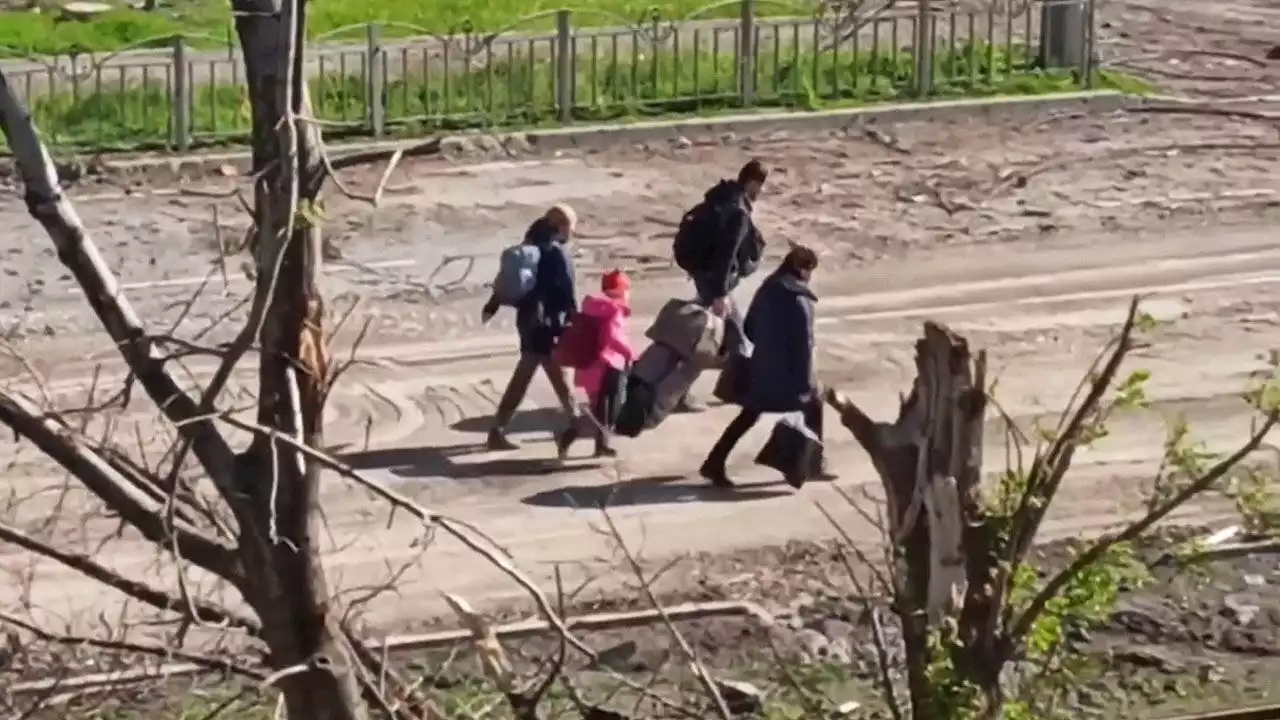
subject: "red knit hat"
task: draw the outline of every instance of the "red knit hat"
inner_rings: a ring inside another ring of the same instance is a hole
[[[618,298],[625,296],[630,291],[630,284],[629,279],[625,273],[618,269],[614,269],[607,272],[602,276],[601,283],[601,290],[607,297]]]

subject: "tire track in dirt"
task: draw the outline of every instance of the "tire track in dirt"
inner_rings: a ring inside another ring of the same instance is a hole
[[[996,335],[1104,328],[1118,320],[1119,300],[1135,292],[1155,292],[1144,308],[1158,319],[1174,319],[1187,312],[1186,294],[1216,290],[1265,289],[1280,282],[1280,274],[1260,273],[1254,269],[1280,259],[1280,250],[1230,249],[1188,257],[1150,256],[1092,272],[1068,269],[992,281],[959,281],[936,286],[825,296],[819,306],[821,365],[830,381],[881,373],[887,364],[897,376],[909,371],[909,352],[918,319],[926,316],[952,321],[961,332]],[[469,340],[401,343],[370,348],[372,359],[333,390],[326,414],[335,444],[358,447],[395,445],[418,435],[449,434],[457,423],[489,413],[495,404],[514,350],[512,340],[496,333]],[[65,375],[47,388],[67,406],[83,395],[88,378]],[[240,372],[227,392],[237,406],[252,400],[253,368]],[[643,328],[665,295],[652,292],[637,296],[634,327]],[[154,414],[144,405],[111,419],[125,428],[151,422]],[[147,451],[162,451],[170,440],[161,432],[138,432]],[[98,377],[99,386],[110,386],[113,380],[110,368]],[[197,378],[211,371],[212,363],[192,369]],[[428,383],[416,379],[425,375],[434,379]],[[9,459],[0,450],[0,463]]]
[[[820,366],[827,381],[847,387],[874,414],[887,416],[910,375],[910,354],[921,314],[952,322],[992,349],[994,366],[1010,368],[1000,393],[1007,410],[1027,420],[1060,405],[1101,340],[1122,317],[1122,301],[1112,295],[1165,286],[1148,304],[1156,315],[1169,320],[1190,313],[1182,336],[1136,360],[1154,368],[1156,408],[1151,415],[1117,420],[1113,439],[1084,454],[1059,509],[1058,531],[1107,527],[1139,501],[1136,485],[1160,454],[1161,418],[1186,412],[1211,447],[1237,442],[1247,428],[1248,416],[1231,398],[1257,361],[1227,310],[1243,299],[1264,301],[1276,284],[1259,269],[1280,257],[1280,242],[1269,236],[1227,237],[1209,252],[1193,237],[1170,237],[1130,252],[1106,272],[1070,274],[1108,250],[1105,243],[1075,250],[1077,260],[1055,272],[1021,272],[1015,280],[990,282],[1018,259],[939,257],[953,272],[949,281],[923,288],[917,276],[929,263],[865,270],[878,284],[854,274],[830,280],[820,304]],[[614,511],[624,533],[656,563],[687,548],[714,551],[827,535],[814,501],[841,512],[833,489],[818,485],[796,495],[777,492],[745,456],[735,467],[758,501],[714,502],[688,474],[730,411],[720,408],[703,417],[675,416],[658,431],[627,444],[615,471],[576,460],[548,475],[549,442],[535,442],[504,456],[476,450],[476,419],[490,413],[511,360],[512,340],[496,332],[460,340],[389,342],[368,349],[375,360],[334,391],[330,411],[331,437],[357,466],[400,490],[491,531],[533,575],[545,580],[550,560],[571,562],[576,579],[607,570],[592,559],[608,552],[571,503],[603,498],[613,486],[627,503]],[[325,511],[333,538],[327,559],[338,587],[373,583],[387,575],[387,564],[414,558],[416,530],[402,520],[388,527],[384,508],[335,479],[325,483]],[[438,590],[457,591],[478,604],[514,598],[504,582],[457,545],[439,539],[424,560],[406,575],[399,599],[376,602],[370,609],[384,628],[399,628],[434,610]],[[65,618],[102,605],[101,593],[73,575],[43,562],[38,600]],[[57,479],[29,453],[11,487],[47,494],[22,506],[17,522],[50,517]],[[85,515],[92,505],[79,492],[53,530],[70,542],[94,542],[115,530],[114,523]],[[865,458],[834,422],[830,451],[847,484],[875,487]],[[125,538],[104,554],[109,564],[138,573],[171,572],[148,545]],[[637,328],[676,286],[655,283],[637,291]],[[83,390],[84,378],[64,374],[55,389],[64,395]],[[29,557],[0,554],[0,568],[24,568]],[[531,405],[550,406],[549,391],[535,382]],[[1184,515],[1204,519],[1224,509],[1212,503]],[[858,538],[869,539],[857,518],[841,516]],[[996,426],[989,433],[991,457],[1001,457]],[[240,392],[248,392],[252,370],[237,377]],[[762,426],[743,443],[747,448],[768,429]],[[544,429],[533,422],[524,428],[545,439]],[[0,449],[0,463],[12,457],[13,445]],[[121,420],[144,420],[149,414],[139,410]],[[143,433],[158,448],[161,433]],[[363,453],[366,426],[372,451]]]

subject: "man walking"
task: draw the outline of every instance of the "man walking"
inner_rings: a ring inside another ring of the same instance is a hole
[[[552,358],[552,352],[570,317],[577,309],[573,268],[566,247],[576,226],[576,214],[567,204],[554,206],[528,227],[519,251],[529,251],[523,257],[533,259],[529,272],[533,285],[514,302],[520,353],[511,378],[499,402],[486,444],[490,450],[511,450],[519,447],[507,437],[507,426],[527,393],[532,378],[539,367],[546,374],[566,416],[566,429],[557,434],[557,438],[573,431],[576,421],[576,406],[563,369]],[[482,320],[487,323],[502,305],[497,289],[482,310]]]
[[[753,207],[767,179],[768,171],[760,160],[752,159],[742,167],[735,180],[722,180],[705,193],[703,201],[684,216],[674,244],[676,264],[688,273],[694,284],[696,301],[726,318],[725,351],[740,352],[743,346],[743,319],[731,294],[741,280],[757,271],[763,251],[764,241],[751,216]],[[705,409],[686,395],[677,406],[677,411],[694,412]]]

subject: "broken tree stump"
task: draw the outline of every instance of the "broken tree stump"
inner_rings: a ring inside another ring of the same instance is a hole
[[[942,325],[926,321],[915,351],[916,377],[908,395],[900,401],[898,417],[891,423],[872,420],[849,398],[835,390],[828,390],[825,398],[870,457],[884,487],[888,510],[888,533],[897,559],[894,584],[895,611],[902,620],[912,707],[927,706],[930,683],[927,677],[930,630],[964,606],[967,616],[971,599],[975,602],[975,621],[988,622],[979,597],[967,598],[967,590],[975,580],[981,588],[988,580],[990,549],[980,496],[985,403],[986,352],[972,353],[966,340]]]

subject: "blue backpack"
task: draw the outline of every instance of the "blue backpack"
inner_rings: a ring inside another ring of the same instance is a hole
[[[536,284],[538,267],[541,257],[541,249],[535,245],[523,243],[506,248],[501,254],[499,260],[499,267],[493,283],[493,294],[500,304],[515,307],[533,290]]]

